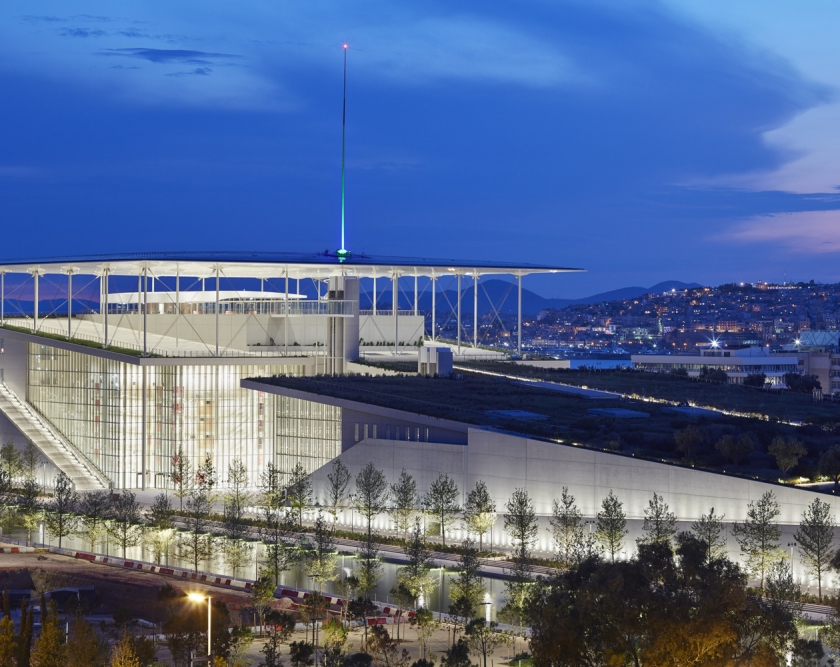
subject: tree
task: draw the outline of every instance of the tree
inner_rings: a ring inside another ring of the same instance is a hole
[[[706,563],[725,557],[727,553],[723,522],[724,515],[716,516],[714,508],[711,508],[708,514],[700,516],[698,520],[692,524],[692,530],[695,536],[706,545]]]
[[[337,554],[335,550],[335,543],[332,536],[332,531],[324,519],[323,514],[319,511],[314,524],[314,533],[308,550],[305,556],[307,575],[317,582],[319,587],[319,593],[323,592],[323,583],[337,579],[336,563],[337,559]]]
[[[811,394],[816,389],[821,389],[821,384],[815,375],[807,375],[797,372],[790,372],[783,375],[783,380],[788,389],[794,392],[799,393]]]
[[[133,642],[125,629],[119,639],[112,649],[109,667],[142,667],[139,659],[135,651]]]
[[[695,453],[705,442],[705,435],[701,430],[691,424],[683,430],[675,432],[674,435],[677,450],[681,453],[686,460],[692,460]]]
[[[483,579],[479,574],[481,565],[478,556],[478,551],[473,540],[468,538],[463,541],[460,557],[456,569],[457,575],[451,580],[450,595],[452,602],[450,613],[452,614],[453,607],[459,611],[459,615],[468,620],[476,615],[483,601],[485,590]]]
[[[110,514],[111,504],[111,496],[108,490],[102,490],[84,493],[80,498],[78,510],[80,515],[76,535],[83,539],[89,546],[91,552],[95,552],[96,544],[106,532],[107,520]]]
[[[327,511],[333,518],[333,527],[335,528],[337,521],[338,514],[343,510],[349,497],[347,492],[351,479],[351,475],[345,464],[337,457],[333,462],[331,471],[327,476],[328,483],[327,490]]]
[[[560,500],[554,499],[552,506],[552,514],[549,520],[554,541],[558,554],[561,567],[568,568],[580,559],[584,549],[585,535],[582,514],[575,504],[575,499],[568,491],[568,487],[564,486],[562,492]]]
[[[768,448],[768,453],[774,456],[778,467],[781,471],[783,475],[787,475],[790,470],[799,463],[799,459],[807,455],[807,451],[800,440],[793,438],[786,439],[782,436],[776,436],[773,440]]]
[[[712,382],[724,384],[728,382],[729,377],[727,372],[721,369],[704,367],[701,371],[699,378]]]
[[[13,483],[16,478],[23,472],[23,465],[21,455],[16,448],[12,439],[8,439],[0,448],[0,464],[5,472],[8,479]]]
[[[261,477],[261,506],[262,522],[259,528],[259,537],[266,547],[266,563],[265,572],[273,578],[275,587],[279,586],[281,576],[299,557],[299,551],[292,542],[295,528],[294,516],[284,508],[284,495],[281,479],[282,473],[274,464],[269,463]]]
[[[459,494],[458,488],[454,480],[442,472],[437,479],[433,481],[423,499],[424,506],[429,513],[435,517],[438,523],[443,544],[446,545],[446,528],[456,520],[455,516],[460,509],[457,503],[457,498]]]
[[[4,667],[15,667],[16,663],[17,645],[18,639],[15,634],[15,626],[14,622],[9,614],[5,614],[0,622],[0,665]]]
[[[66,655],[65,646],[63,642],[64,634],[60,626],[56,605],[54,601],[50,601],[45,617],[42,621],[41,631],[40,635],[35,641],[30,660],[32,667],[66,667]]]
[[[371,629],[367,645],[367,649],[373,659],[374,664],[380,667],[409,667],[410,659],[407,649],[400,650],[396,642],[390,636],[384,626],[376,625]]]
[[[743,386],[762,388],[766,385],[766,374],[759,372],[757,373],[749,373],[743,380]]]
[[[623,505],[611,489],[607,496],[602,502],[602,510],[597,513],[596,538],[610,557],[611,562],[615,562],[615,557],[623,548],[623,541],[628,532],[626,525],[626,516],[623,510]]]
[[[670,544],[672,538],[676,532],[676,517],[662,497],[655,493],[649,503],[648,508],[644,510],[643,536],[637,539],[638,544]]]
[[[105,652],[94,630],[81,614],[77,614],[69,621],[69,634],[66,644],[66,667],[102,667],[105,662]]]
[[[58,548],[62,548],[62,539],[73,533],[77,520],[75,514],[78,504],[78,496],[69,477],[62,471],[57,474],[52,498],[46,503],[44,516],[47,529],[52,536],[58,538]]]
[[[310,667],[314,662],[312,657],[314,652],[313,645],[307,642],[300,641],[290,643],[289,660],[292,667]]]
[[[184,520],[186,531],[179,535],[179,546],[182,559],[192,563],[194,572],[198,572],[200,563],[211,558],[213,551],[212,537],[209,533],[210,528],[209,517],[211,507],[210,496],[204,485],[197,484],[192,489],[187,499],[184,515]]]
[[[122,550],[122,557],[126,558],[127,548],[135,546],[139,543],[142,535],[139,524],[141,519],[139,502],[138,504],[135,494],[124,488],[122,492],[112,501],[111,510],[107,526],[108,533]]]
[[[798,544],[798,550],[806,567],[818,579],[818,594],[822,601],[821,587],[822,579],[830,565],[837,551],[834,545],[834,518],[830,512],[830,505],[816,497],[803,513],[799,529],[795,534],[795,539]]]
[[[840,484],[840,446],[835,445],[821,455],[819,462],[819,473],[834,481],[833,493],[837,495],[838,489],[838,484]]]
[[[229,464],[228,471],[227,491],[224,497],[223,520],[223,529],[225,537],[222,548],[223,558],[235,578],[240,570],[250,562],[253,548],[251,542],[247,539],[251,530],[245,519],[246,507],[250,504],[251,494],[247,492],[248,476],[246,467],[240,459],[235,459]]]
[[[479,540],[479,552],[483,551],[483,536],[495,525],[497,518],[496,505],[489,493],[486,483],[480,479],[468,494],[464,508],[464,520],[468,531],[477,535]]]
[[[449,648],[444,651],[444,655],[441,663],[442,667],[473,667],[469,657],[470,650],[465,638],[460,638],[457,642],[453,643]]]
[[[423,533],[419,518],[417,518],[403,550],[407,560],[406,565],[398,569],[396,579],[397,585],[405,588],[413,598],[415,609],[421,596],[430,593],[436,586],[435,580],[431,573],[431,567],[432,559],[431,554],[426,548],[423,537]]]
[[[179,510],[183,512],[184,499],[190,494],[193,484],[192,466],[188,458],[185,454],[182,446],[179,446],[178,451],[172,456],[171,461],[169,478],[174,487],[174,495],[180,500]]]
[[[779,549],[778,542],[781,536],[781,532],[775,521],[780,514],[779,506],[772,491],[766,491],[758,501],[751,501],[748,505],[747,517],[743,524],[734,523],[732,531],[742,551],[747,559],[747,568],[753,575],[757,575],[760,579],[761,588],[764,589],[765,577],[772,564],[783,558],[783,552]]]
[[[372,540],[372,521],[374,517],[385,511],[389,498],[387,481],[384,474],[374,466],[370,461],[358,474],[356,478],[356,492],[353,497],[353,503],[356,509],[367,521],[367,531],[368,541]]]
[[[516,489],[506,504],[506,513],[504,517],[504,527],[510,536],[515,552],[523,556],[528,553],[537,536],[538,526],[533,502],[526,489]]]
[[[379,582],[383,574],[383,569],[378,554],[378,546],[372,538],[365,537],[360,542],[359,548],[357,549],[358,563],[355,575],[358,581],[358,590],[363,594],[364,598],[369,599],[370,594]]]
[[[266,614],[269,609],[274,598],[274,594],[276,587],[268,574],[261,574],[254,583],[250,591],[250,596],[251,602],[260,620],[261,629],[265,626],[265,622]]]
[[[309,475],[306,471],[302,464],[298,462],[293,469],[291,475],[289,484],[286,490],[287,498],[290,506],[293,510],[297,517],[298,526],[302,528],[303,514],[304,510],[312,505],[313,497],[312,483]]]
[[[467,626],[465,633],[466,642],[473,653],[482,658],[482,667],[487,667],[487,656],[493,654],[497,648],[506,645],[506,638],[497,631],[498,624],[494,622],[487,623],[484,618],[475,618]]]
[[[716,450],[731,462],[734,466],[738,466],[740,462],[756,449],[756,445],[755,441],[750,434],[745,433],[736,439],[733,435],[725,434],[715,445]]]
[[[31,546],[31,535],[33,530],[37,529],[40,520],[42,515],[42,509],[39,498],[41,491],[41,486],[37,483],[33,477],[25,480],[18,497],[16,513],[20,520],[22,525],[27,531],[27,546]]]
[[[21,458],[22,473],[25,481],[31,481],[35,479],[37,470],[43,464],[43,459],[40,452],[32,442],[28,441],[22,453]]]
[[[164,559],[168,559],[175,532],[175,527],[172,517],[172,505],[166,493],[156,495],[153,504],[144,512],[147,525],[145,536],[153,555],[154,562],[159,565],[163,563]]]
[[[390,486],[391,507],[388,512],[397,530],[402,533],[403,539],[407,539],[408,533],[412,523],[412,518],[419,502],[416,480],[403,468],[401,474],[397,482]]]
[[[440,622],[435,619],[433,613],[427,608],[421,607],[416,609],[414,615],[409,622],[415,628],[417,635],[417,641],[421,651],[421,659],[425,660],[428,642],[432,635],[440,626]]]

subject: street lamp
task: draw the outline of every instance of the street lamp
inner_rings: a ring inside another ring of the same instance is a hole
[[[206,596],[200,593],[192,592],[187,596],[190,601],[199,603],[207,601],[208,622],[207,631],[207,655],[211,665],[213,660],[212,651],[212,627],[211,623],[212,617],[211,596]]]

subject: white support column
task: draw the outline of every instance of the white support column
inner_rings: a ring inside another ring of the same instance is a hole
[[[34,291],[33,314],[33,331],[37,333],[38,326],[39,304],[39,274],[37,270],[33,273],[34,283]]]
[[[0,323],[5,322],[5,279],[6,271],[0,271]]]
[[[399,350],[398,311],[399,293],[399,276],[397,272],[393,273],[392,286],[392,305],[395,334],[395,358],[398,356]]]
[[[459,356],[461,353],[461,296],[462,298],[461,289],[461,275],[459,272],[457,275],[457,349]]]
[[[473,343],[473,347],[477,349],[478,327],[478,285],[479,275],[476,271],[473,276],[474,278],[474,322]]]
[[[517,275],[518,287],[517,314],[517,353],[521,355],[522,351],[522,275],[521,273]]]
[[[109,269],[105,269],[102,276],[100,278],[101,283],[103,283],[101,288],[103,293],[100,303],[100,310],[102,310],[103,308],[102,304],[104,303],[104,315],[103,319],[104,323],[104,348],[108,347],[108,307]]]
[[[72,278],[73,274],[71,269],[68,273],[68,286],[67,290],[68,302],[68,340],[70,340],[72,336]]]
[[[219,357],[219,307],[220,277],[219,266],[216,267],[215,290],[215,356]]]
[[[176,345],[178,349],[180,340],[179,333],[179,326],[181,313],[180,300],[180,267],[176,271],[176,314],[175,323]]]
[[[374,273],[373,280],[373,294],[372,305],[373,315],[376,316],[377,314],[377,279]]]
[[[147,267],[144,265],[142,277],[142,283],[143,291],[142,295],[143,307],[143,314],[142,318],[143,328],[143,357],[147,356],[147,313],[148,315],[147,298],[148,283],[147,278]],[[144,407],[145,405],[145,395],[144,397]]]
[[[142,413],[141,419],[142,419],[141,435],[142,439],[141,446],[141,459],[140,463],[141,479],[141,489],[146,491],[146,463],[147,455],[146,456],[147,443],[147,367],[143,366],[141,370],[142,374],[142,405],[141,409]]]
[[[285,291],[284,314],[284,356],[288,356],[288,337],[289,315],[289,285],[288,264],[285,269]]]
[[[436,339],[436,277],[433,271],[431,279],[432,295],[432,315],[431,319],[432,333],[432,341],[434,342]]]
[[[418,314],[418,277],[415,268],[414,285],[414,315],[417,316]]]

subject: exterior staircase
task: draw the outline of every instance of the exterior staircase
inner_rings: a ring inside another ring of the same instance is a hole
[[[5,415],[25,437],[29,439],[54,466],[65,473],[71,480],[76,491],[90,491],[107,489],[111,487],[109,480],[51,425],[4,383],[0,380],[0,409]]]

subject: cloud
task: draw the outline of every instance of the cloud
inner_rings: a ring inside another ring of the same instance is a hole
[[[67,19],[55,16],[31,15],[25,15],[18,17],[23,21],[30,23],[46,23],[65,22]]]
[[[106,51],[99,54],[106,56],[121,56],[141,59],[156,63],[168,63],[202,65],[214,64],[214,61],[226,59],[239,59],[244,57],[240,55],[199,51],[195,50],[172,49],[136,48],[119,48]]]
[[[76,27],[77,28],[64,28],[60,30],[61,36],[66,37],[86,38],[91,37],[100,37],[106,35],[106,32],[100,29],[88,29]]]
[[[782,250],[805,254],[820,255],[840,252],[840,209],[827,211],[808,211],[788,213],[780,213],[750,218],[739,225],[733,230],[721,236],[719,240],[729,240],[747,244],[775,244]]]
[[[169,73],[165,76],[175,77],[192,76],[196,75],[203,76],[209,76],[213,70],[208,67],[199,67],[189,72],[177,72]]]

